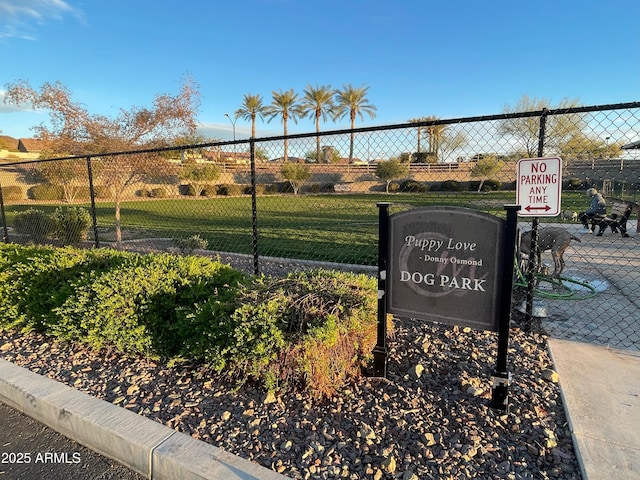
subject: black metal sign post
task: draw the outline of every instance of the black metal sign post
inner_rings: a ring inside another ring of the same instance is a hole
[[[499,312],[498,346],[496,366],[492,378],[492,396],[489,404],[492,408],[508,412],[508,393],[511,377],[507,365],[510,322],[512,303],[512,293],[514,269],[514,264],[513,260],[516,246],[517,222],[517,213],[520,209],[520,205],[506,205],[507,216],[504,233],[503,263]]]
[[[380,377],[386,378],[388,353],[387,344],[387,309],[386,296],[387,262],[389,238],[389,210],[390,203],[386,202],[381,202],[376,205],[379,209],[379,230],[378,253],[378,312],[377,335],[377,343],[373,350],[374,360],[374,375]]]

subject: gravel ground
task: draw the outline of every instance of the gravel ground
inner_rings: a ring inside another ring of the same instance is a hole
[[[81,345],[62,344],[37,334],[0,333],[0,357],[166,425],[296,479],[451,479],[470,478],[493,479],[581,479],[555,376],[543,336],[512,329],[508,361],[514,377],[510,388],[509,413],[503,414],[488,407],[491,373],[495,365],[497,334],[407,319],[397,319],[389,345],[390,351],[388,380],[364,377],[329,400],[318,404],[302,394],[274,397],[252,384],[233,389],[202,366],[183,365],[171,368],[143,359],[127,358],[113,351],[92,352]],[[261,272],[278,275],[308,265],[262,261]],[[241,270],[252,271],[251,259],[225,256],[220,258]]]

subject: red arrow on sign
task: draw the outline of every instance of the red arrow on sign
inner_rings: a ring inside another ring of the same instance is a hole
[[[526,211],[539,210],[549,211],[552,208],[548,205],[546,205],[538,207],[533,207],[529,205],[528,204],[525,208]]]

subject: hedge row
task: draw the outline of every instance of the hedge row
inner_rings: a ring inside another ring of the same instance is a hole
[[[143,255],[106,249],[85,250],[72,248],[29,247],[3,243],[0,247],[0,329],[37,330],[66,341],[81,342],[95,348],[114,348],[126,354],[173,362],[186,359],[194,363],[206,363],[220,373],[236,379],[255,378],[272,390],[302,387],[318,398],[331,395],[352,376],[358,375],[361,364],[369,355],[375,343],[376,327],[376,308],[375,281],[367,276],[319,270],[292,274],[286,278],[248,277],[226,265],[205,257],[158,254]]]

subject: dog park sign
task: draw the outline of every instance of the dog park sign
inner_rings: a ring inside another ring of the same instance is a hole
[[[519,216],[557,216],[560,212],[562,184],[562,162],[560,158],[553,157],[549,158],[534,158],[520,159],[517,164],[516,203],[522,206]]]
[[[386,376],[387,349],[386,340],[386,313],[442,323],[467,326],[477,329],[499,332],[497,365],[493,377],[494,386],[491,405],[506,410],[509,375],[507,371],[507,354],[517,219],[518,205],[506,205],[507,220],[486,213],[466,208],[442,206],[421,207],[389,215],[389,203],[379,203],[378,314],[378,340],[374,352],[374,369],[377,376]]]

